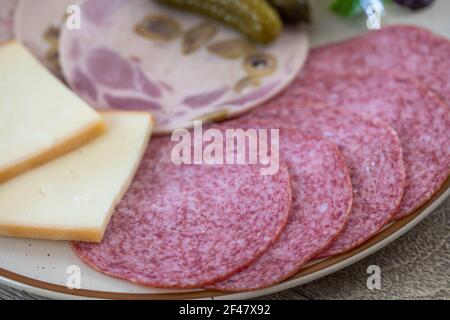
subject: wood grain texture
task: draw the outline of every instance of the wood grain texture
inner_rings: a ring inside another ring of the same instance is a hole
[[[345,269],[323,278],[299,287],[263,297],[270,300],[289,299],[301,300],[309,299],[450,299],[450,197],[433,213],[408,233],[383,249],[361,261]],[[366,286],[367,276],[366,270],[369,265],[378,265],[381,269],[381,290],[370,291]],[[0,285],[0,299],[43,299],[43,298]]]

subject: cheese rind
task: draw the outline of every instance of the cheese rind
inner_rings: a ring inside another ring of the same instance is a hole
[[[137,112],[103,112],[107,127],[105,134],[77,150],[4,183],[0,185],[0,235],[4,236],[56,240],[71,240],[97,242],[101,240],[114,209],[128,188],[135,173],[148,143],[153,126],[153,120],[149,114]]]
[[[58,157],[77,148],[103,133],[104,129],[104,123],[100,115],[91,108],[65,86],[48,71],[21,45],[13,41],[0,46],[0,183],[5,181]]]

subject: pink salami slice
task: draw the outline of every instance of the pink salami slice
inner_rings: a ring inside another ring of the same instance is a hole
[[[287,28],[272,45],[261,46],[251,43],[238,33],[224,26],[208,20],[204,17],[164,6],[155,1],[141,0],[86,0],[81,6],[83,26],[81,30],[62,30],[60,47],[62,67],[65,77],[73,89],[92,105],[98,108],[130,109],[151,111],[157,119],[156,133],[166,133],[176,128],[191,126],[194,120],[211,120],[239,114],[271,98],[287,86],[295,77],[306,59],[308,48],[305,32],[298,28]]]
[[[327,75],[322,77],[309,76],[299,82],[295,87],[295,96],[304,104],[317,102],[346,109],[380,118],[392,125],[399,135],[402,143],[406,174],[406,187],[405,194],[400,207],[394,218],[400,218],[412,212],[429,199],[442,185],[450,174],[450,108],[435,94],[415,81],[399,75],[390,75],[386,72],[372,71],[370,73],[357,75],[353,74],[338,76]]]
[[[353,206],[348,223],[339,237],[321,256],[329,256],[345,252],[361,244],[373,236],[390,221],[397,210],[404,192],[405,182],[405,172],[403,164],[401,144],[397,135],[393,129],[383,122],[369,119],[352,112],[344,110],[319,106],[305,106],[294,96],[287,100],[286,94],[284,99],[259,108],[247,116],[248,119],[262,119],[272,121],[273,125],[290,126],[299,130],[304,134],[318,136],[326,139],[338,146],[343,155],[350,170],[353,188]],[[295,89],[291,86],[287,96]]]
[[[282,164],[276,175],[261,175],[259,165],[174,165],[171,159],[171,151],[175,144],[166,139],[156,138],[150,144],[136,177],[127,193],[118,206],[107,229],[105,237],[100,244],[74,243],[75,252],[90,266],[106,274],[147,286],[167,288],[188,288],[201,287],[224,279],[245,268],[264,252],[270,244],[276,240],[287,223],[291,202],[289,175],[286,167]]]
[[[348,169],[342,156],[335,146],[324,140],[306,138],[296,130],[280,128],[280,154],[287,165],[291,175],[292,195],[293,199],[292,212],[287,225],[278,241],[272,244],[266,252],[255,262],[246,269],[231,277],[210,287],[217,290],[232,291],[255,290],[275,284],[293,275],[308,261],[329,246],[342,230],[347,221],[352,201],[352,188]],[[272,123],[254,123],[251,120],[247,123],[237,121],[237,126],[243,128],[273,127]]]
[[[315,49],[312,53],[304,73],[317,75],[321,73],[327,75],[333,73],[346,74],[350,71],[355,72],[368,72],[379,70],[406,72],[415,77],[434,90],[450,105],[450,58],[450,41],[440,36],[435,35],[427,30],[415,26],[396,25],[383,28],[349,40]]]
[[[17,5],[18,0],[0,0],[0,9],[1,7],[0,14],[0,43],[9,40],[13,38],[13,23],[14,11]]]
[[[22,0],[18,6],[15,15],[15,24],[14,28],[16,38],[21,42],[48,68],[59,77],[62,78],[62,74],[60,68],[58,46],[60,30],[64,22],[68,7],[77,4],[81,0],[46,0],[32,1]]]

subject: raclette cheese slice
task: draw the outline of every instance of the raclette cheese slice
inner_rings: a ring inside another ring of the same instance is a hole
[[[38,166],[79,147],[104,132],[104,123],[100,115],[91,108],[56,78],[43,66],[19,43],[12,41],[0,46],[0,183]]]
[[[80,148],[59,158],[4,183],[0,185],[0,236],[57,240],[75,240],[97,242],[101,240],[114,208],[128,188],[147,146],[153,126],[152,118],[149,113],[131,112],[103,112],[107,127],[103,135]]]

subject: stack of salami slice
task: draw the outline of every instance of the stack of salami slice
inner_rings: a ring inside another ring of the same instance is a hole
[[[38,19],[34,27],[27,16],[35,12],[32,2],[20,2],[15,17],[16,35],[57,75],[62,78],[82,97],[98,108],[110,107],[153,111],[160,122],[160,134],[178,127],[190,127],[190,121],[208,115],[240,116],[213,126],[221,134],[227,129],[279,129],[279,169],[272,175],[261,175],[262,164],[175,164],[172,155],[176,143],[166,136],[152,139],[135,178],[125,196],[118,205],[102,243],[72,243],[75,253],[86,263],[103,273],[142,285],[163,288],[204,288],[227,291],[255,290],[276,284],[294,275],[311,260],[339,255],[360,246],[390,223],[414,212],[434,195],[449,178],[450,168],[450,42],[425,30],[411,26],[391,26],[352,39],[312,50],[300,74],[307,46],[304,36],[294,45],[295,33],[285,33],[277,44],[263,52],[264,67],[281,67],[256,78],[246,78],[238,84],[263,85],[246,93],[232,89],[231,82],[243,78],[240,60],[221,60],[210,55],[204,47],[191,57],[178,53],[179,43],[150,42],[132,28],[139,23],[134,16],[145,22],[148,17],[143,9],[154,9],[157,5],[150,1],[86,0],[81,4],[87,29],[61,32]],[[55,12],[52,25],[60,25],[67,1],[62,1],[46,12]],[[176,12],[173,16],[198,32],[198,18]],[[0,21],[9,27],[0,28],[0,39],[10,37],[12,20],[0,17]],[[233,35],[221,29],[218,36]],[[2,1],[12,8],[16,1]],[[178,31],[173,23],[167,31]],[[161,12],[172,14],[171,9],[163,8]],[[46,44],[40,38],[43,31],[46,35]],[[199,74],[190,74],[194,68]]]
[[[411,214],[433,196],[448,178],[450,171],[450,59],[450,42],[416,27],[394,26],[343,42],[313,50],[304,69],[290,86],[277,98],[242,117],[222,123],[218,128],[280,128],[280,156],[289,171],[292,202],[287,220],[274,214],[287,206],[275,201],[288,201],[287,197],[272,198],[286,187],[285,177],[270,178],[270,188],[256,178],[250,186],[259,196],[237,189],[230,175],[209,177],[221,185],[227,180],[225,190],[216,191],[209,189],[202,180],[179,168],[177,173],[187,186],[193,183],[188,199],[186,193],[155,187],[154,179],[163,184],[173,183],[172,169],[163,174],[155,160],[157,141],[152,143],[140,174],[121,204],[102,245],[74,244],[75,251],[89,264],[106,273],[148,285],[173,288],[200,287],[226,291],[254,290],[278,283],[293,275],[312,259],[328,257],[347,252],[365,242],[391,222]],[[240,261],[240,266],[221,260],[221,253],[230,254],[224,247],[229,236],[235,237],[233,227],[215,229],[206,224],[199,230],[174,212],[181,209],[175,203],[196,203],[200,199],[203,206],[195,205],[206,215],[226,214],[240,228],[249,228],[249,233],[238,240],[247,243],[232,255]],[[247,225],[219,207],[231,191],[242,205],[251,198],[246,210],[255,210],[257,205],[267,207],[257,220],[264,224]],[[246,245],[256,242],[259,227],[271,233],[269,245],[262,250],[251,252]],[[129,226],[129,215],[137,215],[142,224],[133,228]],[[169,229],[165,232],[151,227],[155,223],[160,223]],[[184,274],[186,269],[199,273],[192,278]],[[192,249],[192,233],[196,233],[196,248]],[[158,235],[166,239],[161,243],[155,242],[153,238]],[[167,202],[154,201],[153,197],[167,197]],[[278,229],[266,223],[265,218],[279,225]],[[186,267],[184,260],[194,262],[194,267]],[[138,178],[154,170],[156,174],[151,174],[145,179]],[[137,252],[122,249],[123,244]],[[238,181],[248,175],[241,172]],[[210,250],[205,261],[206,246]],[[284,228],[279,236],[275,230]],[[218,247],[209,248],[211,241]],[[167,263],[174,263],[168,267],[160,268]]]

